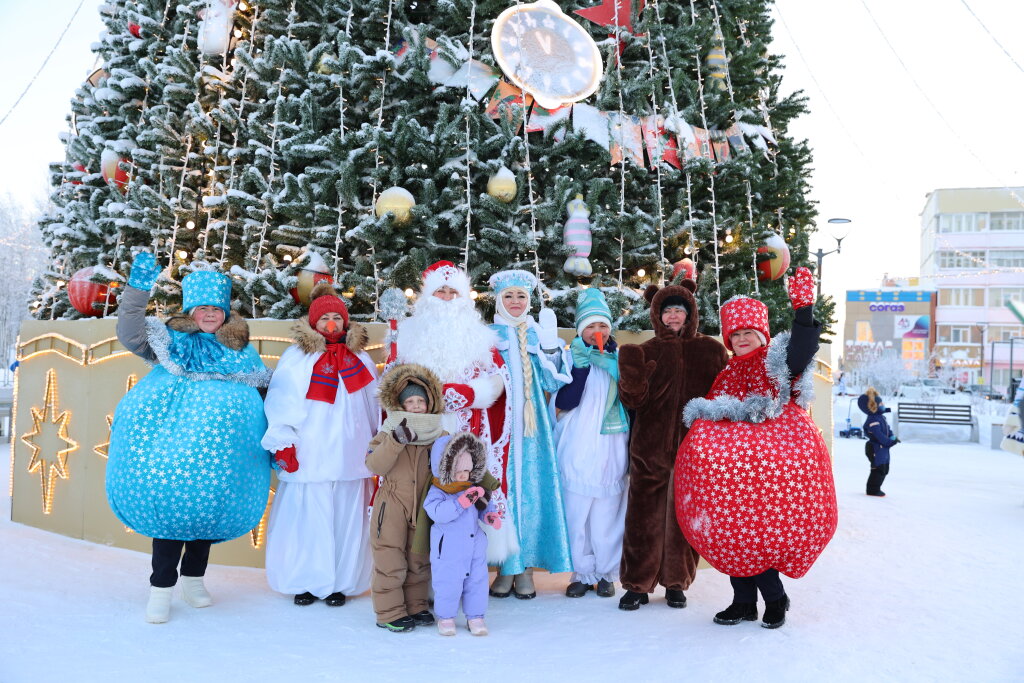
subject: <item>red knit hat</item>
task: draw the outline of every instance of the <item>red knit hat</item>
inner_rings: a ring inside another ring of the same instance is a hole
[[[334,289],[329,283],[318,283],[311,293],[312,300],[309,306],[309,325],[315,329],[317,323],[323,315],[329,312],[339,313],[343,319],[343,329],[347,329],[349,321],[348,311],[344,301],[333,293]]]
[[[742,295],[738,295],[731,298],[722,306],[720,312],[723,342],[727,349],[732,350],[730,337],[733,332],[744,329],[751,329],[763,336],[762,342],[766,345],[770,338],[767,306],[761,301]]]

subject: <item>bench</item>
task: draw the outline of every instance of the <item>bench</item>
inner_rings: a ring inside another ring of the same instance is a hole
[[[971,427],[971,441],[977,441],[977,422],[972,412],[972,406],[968,404],[941,404],[907,403],[901,402],[897,404],[896,425],[896,431],[898,437],[898,425],[904,423],[910,423],[944,425],[959,425]]]

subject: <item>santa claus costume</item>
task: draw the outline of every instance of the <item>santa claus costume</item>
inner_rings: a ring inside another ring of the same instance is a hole
[[[541,309],[539,326],[529,314],[531,293],[537,286],[535,275],[521,270],[498,272],[489,279],[496,298],[496,313],[492,327],[499,334],[498,348],[508,369],[505,397],[509,407],[510,433],[506,449],[499,461],[491,462],[492,472],[502,483],[501,490],[507,500],[508,509],[505,518],[516,531],[519,549],[501,563],[499,575],[491,588],[491,596],[507,597],[513,589],[516,597],[527,600],[536,596],[530,569],[538,566],[553,573],[572,571],[572,563],[563,503],[552,422],[544,392],[553,393],[571,381],[572,357],[558,336],[554,313],[549,309]]]
[[[301,317],[293,328],[294,344],[284,351],[274,372],[264,405],[269,425],[262,445],[276,455],[279,482],[268,525],[266,568],[268,583],[276,591],[295,595],[295,604],[308,605],[320,597],[333,607],[343,605],[347,595],[357,595],[369,589],[371,565],[368,507],[372,489],[372,475],[365,465],[367,446],[380,424],[380,411],[376,396],[377,383],[373,361],[365,351],[367,332],[359,323],[349,323],[347,309],[328,284],[315,287],[308,317]]]
[[[483,321],[472,301],[470,283],[467,274],[449,261],[438,261],[423,271],[423,283],[412,314],[398,324],[398,335],[396,364],[414,363],[425,367],[434,373],[442,383],[444,406],[441,421],[441,428],[450,434],[469,432],[481,438],[487,449],[488,468],[496,470],[503,459],[509,436],[504,393],[509,377],[504,361],[496,348],[498,337]],[[517,549],[511,527],[507,523],[499,533],[488,526],[488,562],[498,563]],[[495,491],[492,499],[500,515],[506,516],[506,497],[501,491]]]
[[[802,267],[790,281],[790,295],[796,314],[792,332],[777,335],[769,344],[768,311],[764,303],[744,296],[732,297],[720,310],[725,345],[735,354],[717,378],[706,398],[689,401],[683,415],[690,429],[679,450],[675,473],[676,513],[681,529],[692,546],[715,568],[730,576],[734,591],[733,604],[715,616],[716,623],[731,625],[757,619],[756,596],[759,589],[766,604],[762,626],[773,628],[783,625],[790,602],[777,573],[797,578],[805,575],[835,533],[837,521],[836,497],[830,457],[819,431],[806,410],[812,399],[813,361],[821,325],[813,320],[814,286],[810,272]]]

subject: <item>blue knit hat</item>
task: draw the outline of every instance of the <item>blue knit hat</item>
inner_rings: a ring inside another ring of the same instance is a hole
[[[182,283],[183,301],[182,306],[185,313],[190,313],[195,307],[204,305],[215,306],[222,309],[226,317],[230,316],[231,308],[230,304],[232,287],[230,278],[225,274],[214,271],[194,271],[183,278]]]
[[[612,316],[604,295],[599,289],[592,287],[579,291],[576,307],[576,326],[578,335],[589,325],[595,322],[605,322],[612,328]]]

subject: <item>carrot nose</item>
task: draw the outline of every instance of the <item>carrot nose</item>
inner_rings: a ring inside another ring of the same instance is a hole
[[[337,323],[333,320],[328,320],[326,323],[326,328],[328,333],[333,333],[337,331]]]
[[[599,351],[604,352],[604,345],[605,343],[602,332],[595,332],[595,336],[597,344]]]

